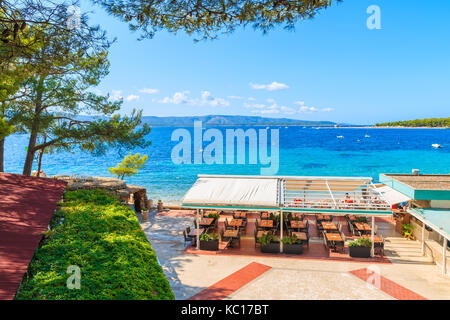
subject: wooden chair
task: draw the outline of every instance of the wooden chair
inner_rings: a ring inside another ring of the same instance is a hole
[[[255,249],[259,243],[258,240],[257,235],[258,231],[259,230],[255,229],[254,233],[255,245]]]
[[[187,235],[186,230],[183,230],[183,234],[185,243],[186,245],[186,242],[192,243],[193,238]]]
[[[215,219],[215,220],[208,228],[207,232],[210,233],[215,232],[218,228],[218,219]]]
[[[382,242],[380,243],[375,243],[374,246],[375,253],[380,255],[383,256],[384,256],[384,246],[385,240],[383,236],[382,235],[378,236],[380,237]]]
[[[243,220],[242,224],[239,226],[239,230],[241,231],[245,231],[247,224],[247,220]]]
[[[260,231],[264,230],[264,228],[260,226],[260,222],[256,217],[255,222],[255,227],[256,231]]]
[[[338,243],[338,244],[335,245],[335,250],[339,252],[344,253],[345,251],[345,243],[346,239],[345,235],[341,232],[340,231],[340,236],[341,236],[343,241]]]
[[[328,251],[330,249],[329,244],[325,235],[325,233],[323,230],[321,233],[323,239],[323,243],[326,250]]]
[[[320,221],[318,220],[317,219],[316,226],[317,227],[319,234],[319,236],[323,235],[324,231],[323,227],[322,226]]]
[[[309,222],[307,219],[305,222],[305,227],[300,229],[301,232],[305,232],[308,236],[309,232]]]
[[[225,230],[234,230],[234,227],[233,226],[229,226],[227,217],[224,222],[225,228]]]

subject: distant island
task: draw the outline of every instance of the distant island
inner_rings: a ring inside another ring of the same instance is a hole
[[[377,123],[376,126],[379,127],[424,127],[441,128],[445,128],[450,127],[450,118],[431,118],[427,119],[421,119],[401,121],[382,123]]]
[[[256,116],[223,115],[208,115],[204,116],[190,116],[170,117],[142,116],[142,122],[154,126],[192,126],[195,121],[202,121],[203,126],[268,126],[272,125],[277,126],[335,126],[336,123],[329,121],[315,121],[299,120],[284,118],[268,118]]]

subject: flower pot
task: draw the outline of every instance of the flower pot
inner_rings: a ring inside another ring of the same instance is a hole
[[[208,241],[200,241],[200,250],[215,251],[217,251],[219,247],[219,240],[210,240]]]
[[[148,202],[148,207],[149,209],[153,209],[153,206],[154,204],[152,199],[149,199]]]
[[[163,210],[163,203],[162,202],[158,202],[157,205],[157,211],[159,212]]]
[[[349,246],[349,253],[350,257],[361,258],[369,258],[370,256],[371,251],[371,247],[363,247]]]
[[[148,219],[149,211],[147,210],[144,211],[144,210],[141,211],[142,215],[142,221],[147,221]]]
[[[280,246],[279,242],[272,242],[266,245],[261,245],[261,252],[266,253],[280,253]]]
[[[302,254],[303,252],[303,245],[301,244],[283,244],[283,252],[287,254]]]

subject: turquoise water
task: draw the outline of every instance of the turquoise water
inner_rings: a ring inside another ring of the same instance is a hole
[[[373,177],[377,181],[380,173],[410,173],[412,169],[420,169],[422,173],[450,173],[450,129],[317,129],[297,127],[271,127],[279,130],[279,175],[308,175],[357,176]],[[195,181],[197,174],[260,174],[261,165],[205,164],[175,165],[171,159],[171,150],[178,143],[171,141],[171,134],[177,128],[154,127],[149,137],[153,144],[145,150],[137,149],[132,151],[148,154],[149,158],[146,167],[133,177],[125,179],[128,183],[146,187],[150,198],[171,201],[180,200],[184,194]],[[90,175],[110,177],[108,168],[120,162],[122,157],[114,150],[109,150],[105,156],[95,157],[81,152],[44,155],[43,169],[46,174],[70,174]],[[15,135],[7,138],[5,148],[5,168],[7,172],[21,173],[25,156],[25,147],[27,143],[27,135]],[[439,143],[445,147],[441,149],[435,149],[430,146],[434,143]],[[337,139],[336,135],[343,135],[344,139]],[[367,132],[371,138],[363,138]],[[223,132],[227,128],[217,128]]]

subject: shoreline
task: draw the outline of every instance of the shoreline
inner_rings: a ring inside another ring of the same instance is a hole
[[[320,127],[317,129],[450,129],[450,127],[414,127],[394,126],[370,126],[352,127],[348,126],[346,127]]]

